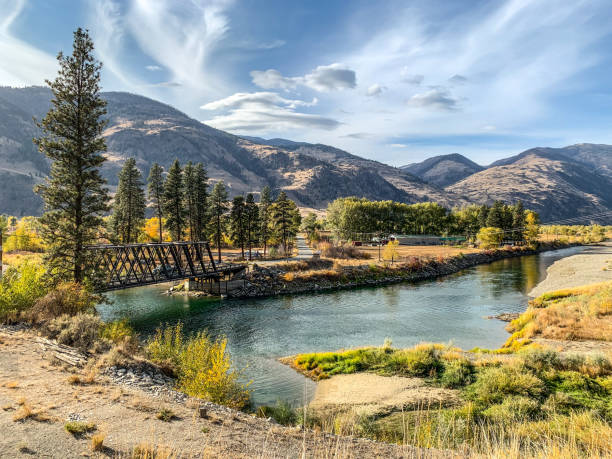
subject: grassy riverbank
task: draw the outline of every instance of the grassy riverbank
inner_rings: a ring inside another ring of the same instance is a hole
[[[309,425],[339,433],[352,433],[378,440],[425,447],[447,448],[506,457],[605,457],[612,442],[612,356],[604,353],[565,353],[543,347],[537,343],[537,337],[553,337],[558,340],[611,340],[612,310],[612,283],[548,293],[532,301],[528,310],[508,326],[515,332],[506,345],[519,351],[497,356],[488,353],[464,352],[452,347],[438,344],[422,344],[409,349],[393,349],[390,345],[335,352],[302,354],[283,361],[315,380],[322,380],[342,374],[371,373],[379,375],[418,378],[430,387],[452,389],[459,399],[450,406],[442,403],[424,403],[420,406],[399,405],[394,410],[373,414],[362,407],[342,405],[341,400],[326,409],[314,403],[320,411],[310,413]]]

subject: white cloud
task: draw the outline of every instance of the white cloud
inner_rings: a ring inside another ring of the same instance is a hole
[[[57,72],[58,66],[55,57],[38,49],[15,37],[11,30],[14,22],[23,11],[26,4],[26,0],[0,0],[0,84],[12,86],[37,85],[44,84],[44,79],[52,79]]]
[[[216,72],[217,67],[210,65],[211,54],[216,50],[225,36],[229,26],[226,11],[232,4],[233,0],[213,0],[205,2],[198,0],[188,0],[177,2],[170,0],[128,0],[124,2],[113,0],[95,0],[90,20],[97,51],[108,69],[125,85],[131,88],[147,85],[137,76],[126,69],[125,60],[126,44],[123,38],[130,37],[142,52],[156,63],[149,66],[148,70],[157,70],[157,66],[167,69],[171,77],[169,81],[179,82],[183,85],[196,90],[199,94],[225,90],[227,85],[221,74]]]
[[[468,80],[466,77],[458,74],[454,74],[449,80],[450,83],[453,84],[457,85],[458,84],[463,84],[467,82]]]
[[[423,93],[418,93],[412,96],[407,102],[407,104],[413,107],[420,107],[427,108],[429,107],[446,110],[453,110],[457,108],[458,100],[451,95],[445,88],[433,88]]]
[[[258,92],[254,93],[237,93],[225,98],[202,105],[201,109],[216,111],[222,110],[228,113],[219,115],[203,122],[217,128],[234,132],[249,131],[267,132],[297,129],[320,129],[329,130],[334,129],[340,125],[338,121],[324,116],[295,112],[296,107],[308,107],[316,105],[318,99],[309,102],[284,98],[274,92]]]
[[[401,80],[406,83],[414,85],[420,85],[424,79],[424,75],[411,73],[411,72],[408,66],[404,66],[400,72]]]
[[[374,96],[378,96],[382,94],[387,88],[385,86],[381,86],[381,85],[377,83],[372,85],[367,89],[366,95],[371,97]]]
[[[148,65],[144,67],[147,69],[145,70],[152,71],[158,71],[163,70],[161,69],[163,68],[158,65]]]
[[[255,70],[250,72],[251,77],[254,84],[265,89],[282,89],[286,90],[295,88],[299,85],[305,86],[320,92],[339,91],[337,90],[350,89],[356,87],[356,76],[355,72],[344,65],[339,63],[335,63],[325,66],[319,66],[310,73],[300,77],[284,77],[278,70],[272,69],[264,71],[259,71]]]
[[[409,146],[405,144],[395,143],[393,144],[388,145],[393,148],[406,148]]]

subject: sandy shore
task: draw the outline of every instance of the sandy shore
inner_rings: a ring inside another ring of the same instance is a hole
[[[547,269],[547,277],[529,292],[529,296],[536,297],[550,291],[581,286],[591,284],[608,281],[612,281],[612,242],[606,242],[599,245],[587,247],[584,251],[579,254],[564,258],[557,261]]]

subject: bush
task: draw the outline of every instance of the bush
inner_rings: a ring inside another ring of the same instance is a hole
[[[96,425],[93,423],[89,423],[77,421],[69,421],[64,426],[65,430],[75,436],[79,436],[93,431],[96,429]]]
[[[534,397],[539,397],[544,391],[544,385],[542,381],[532,374],[523,370],[517,366],[505,366],[496,368],[487,368],[481,371],[477,376],[476,382],[468,388],[468,394],[470,398],[481,405],[486,406],[493,404],[500,403],[509,395],[518,395]]]
[[[239,409],[247,405],[249,401],[249,392],[246,387],[238,382],[241,373],[234,369],[229,355],[226,350],[227,344],[226,338],[213,339],[204,332],[200,332],[187,338],[183,337],[182,324],[178,323],[175,327],[169,326],[157,329],[155,336],[148,343],[146,349],[149,358],[156,363],[172,365],[178,377],[178,385],[179,389],[191,396],[205,399]]]
[[[397,351],[391,355],[389,362],[386,366],[387,369],[395,373],[413,376],[429,377],[435,377],[443,371],[444,367],[438,353],[433,345],[420,345],[410,349]]]
[[[129,323],[129,319],[122,319],[105,324],[102,329],[100,334],[102,338],[104,338],[116,344],[122,343],[127,341],[135,337],[135,332]]]
[[[358,248],[349,245],[345,246],[335,246],[331,244],[327,243],[323,243],[319,245],[319,247],[322,256],[326,258],[345,259],[370,259],[371,255],[365,252],[360,251]]]
[[[440,384],[446,388],[456,388],[464,386],[473,382],[474,378],[474,365],[467,359],[456,359],[444,364],[444,371],[440,379]]]
[[[500,228],[490,227],[484,227],[479,230],[477,236],[477,240],[481,248],[488,249],[499,247],[503,239],[503,232]]]
[[[33,306],[35,302],[48,291],[42,280],[45,273],[44,269],[40,265],[27,261],[16,267],[9,267],[0,280],[0,322],[17,320],[19,315]]]
[[[84,351],[87,351],[98,341],[103,324],[102,320],[97,316],[90,314],[80,313],[75,316],[63,315],[52,320],[46,325],[46,329],[50,337],[56,339],[58,343],[79,348]]]
[[[77,283],[68,282],[60,284],[43,297],[37,300],[31,309],[28,315],[29,319],[36,323],[40,323],[65,315],[74,316],[81,313],[91,314],[95,313],[95,305],[100,301],[100,297],[89,292]]]
[[[282,425],[295,425],[298,420],[298,414],[287,401],[279,400],[275,406],[262,406],[258,408],[257,413],[258,416],[267,418],[271,417],[277,422]]]
[[[487,419],[493,422],[503,424],[509,424],[521,421],[531,420],[535,418],[540,411],[540,403],[524,396],[512,396],[507,398],[500,404],[492,405],[482,413]]]

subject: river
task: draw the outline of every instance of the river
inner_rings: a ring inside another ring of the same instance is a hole
[[[227,300],[161,295],[168,285],[137,288],[107,294],[113,304],[98,307],[104,321],[128,317],[136,330],[143,335],[151,334],[159,324],[183,321],[186,332],[206,329],[214,336],[225,335],[228,339],[228,348],[237,367],[245,368],[244,375],[251,382],[253,404],[273,404],[280,398],[298,404],[311,399],[316,384],[276,361],[278,357],[313,351],[328,351],[367,345],[382,345],[386,338],[391,338],[394,347],[407,347],[423,341],[452,343],[464,349],[476,347],[498,348],[506,339],[505,323],[483,317],[506,312],[522,312],[528,303],[527,293],[545,277],[547,267],[559,259],[579,252],[582,248],[570,248],[529,256],[507,259],[466,269],[455,274],[428,281],[323,293],[255,299]]]

